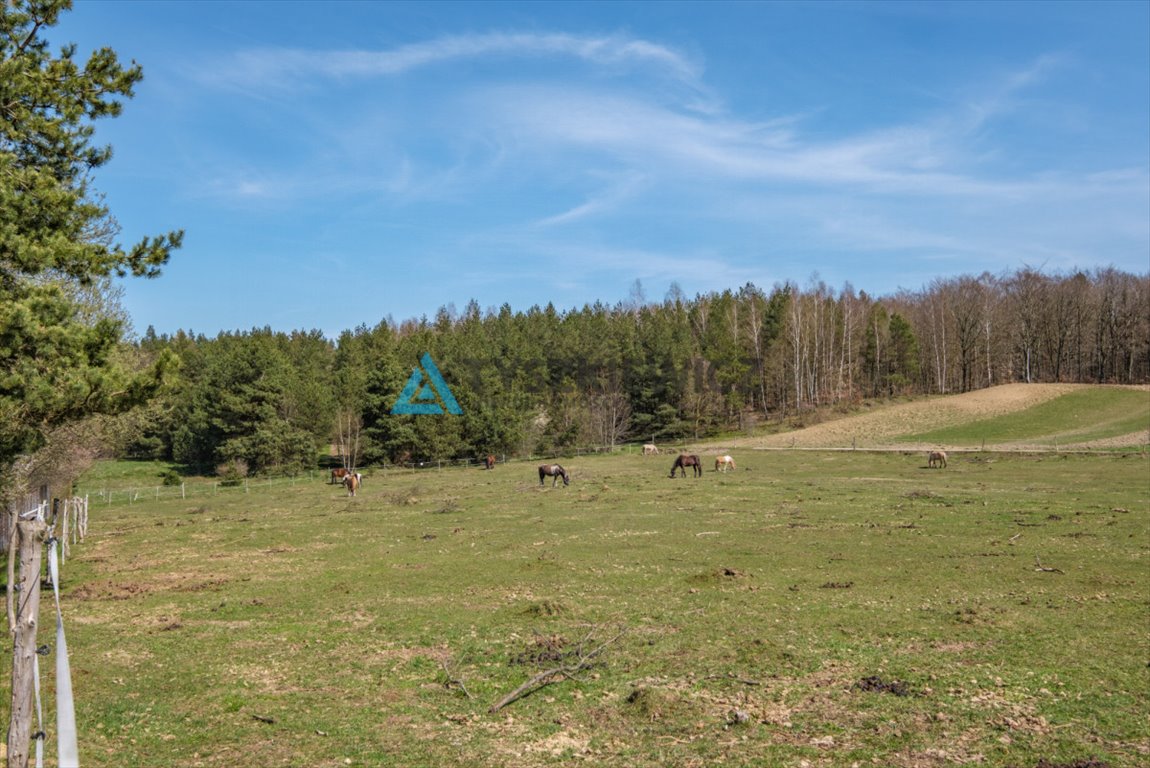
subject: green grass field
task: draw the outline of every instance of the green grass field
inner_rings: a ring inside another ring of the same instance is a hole
[[[947,470],[930,470],[922,453],[746,451],[734,473],[668,479],[671,457],[605,456],[570,459],[571,487],[539,487],[534,463],[370,474],[356,499],[317,476],[207,494],[92,503],[90,532],[65,565],[63,598],[85,766],[632,766],[932,766],[1145,765],[1150,756],[1150,462],[1144,452],[1093,456],[973,454],[953,458]],[[500,710],[491,707],[543,671],[569,669]],[[94,480],[132,484],[130,466],[110,465]],[[143,465],[135,482],[152,483],[163,467]]]
[[[1091,387],[1072,392],[1020,412],[983,420],[973,420],[952,427],[906,436],[902,441],[960,445],[992,445],[1023,442],[1038,446],[1056,446],[1107,439],[1147,429],[1150,425],[1150,393],[1143,390],[1100,387]]]

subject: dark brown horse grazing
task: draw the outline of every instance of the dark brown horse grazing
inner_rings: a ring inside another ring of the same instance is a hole
[[[553,487],[555,487],[561,476],[565,486],[569,485],[569,476],[567,472],[561,465],[555,464],[547,464],[539,466],[538,471],[541,486],[544,484],[544,479],[547,475],[553,477]]]
[[[487,455],[485,459],[485,469],[490,470],[494,469],[496,462],[496,457],[493,455]]]
[[[692,467],[694,472],[694,476],[698,477],[702,476],[703,472],[701,461],[697,455],[680,454],[676,459],[672,467],[670,477],[674,478],[676,475],[676,470],[682,470],[682,477],[686,477],[687,467]]]
[[[337,468],[331,470],[329,485],[330,484],[342,483],[345,477],[350,473],[346,468]]]

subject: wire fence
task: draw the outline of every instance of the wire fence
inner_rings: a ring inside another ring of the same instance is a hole
[[[131,484],[113,486],[109,483],[76,483],[75,493],[89,497],[93,506],[127,505],[178,499],[210,498],[214,496],[229,494],[243,494],[268,488],[325,482],[330,484],[331,469],[316,469],[285,477],[245,478],[238,480],[218,480],[206,479],[186,481],[178,484]],[[417,474],[455,468],[484,468],[484,461],[476,459],[456,459],[381,465],[357,468],[369,478]],[[504,454],[496,456],[497,464],[535,462],[540,460],[551,461],[590,455],[619,454],[642,454],[642,445],[625,444],[614,448],[604,447],[571,448],[545,455],[510,457]],[[678,448],[659,446],[664,453],[673,454]]]
[[[93,505],[106,506],[125,504],[145,503],[154,501],[214,496],[220,494],[247,493],[255,489],[312,482],[322,477],[327,477],[327,473],[312,472],[306,475],[278,478],[246,478],[240,481],[217,481],[207,480],[184,482],[177,484],[146,486],[139,485],[112,487],[96,485],[77,484],[77,493],[87,495]]]
[[[115,487],[81,482],[75,486],[75,494],[90,496],[92,504],[101,506],[126,505],[176,499],[208,498],[225,494],[248,493],[260,489],[322,482],[331,483],[331,469],[315,469],[287,477],[249,478],[238,480],[221,480],[203,479],[183,482],[177,485],[123,485]],[[485,462],[476,458],[377,465],[359,468],[368,478],[409,475],[455,468],[483,469]],[[623,454],[641,454],[643,446],[638,444],[623,444],[614,448],[604,447],[572,448],[550,454],[510,457],[504,454],[496,457],[497,464],[563,460],[590,455]],[[920,453],[916,447],[809,447],[791,446],[772,450],[849,451]],[[1105,455],[1115,450],[1068,450],[1053,446],[1035,447],[1010,452],[1021,453],[1044,453]],[[664,445],[659,446],[661,455],[672,456],[687,449],[685,445]],[[947,450],[955,455],[985,452],[985,448]],[[1150,452],[1150,444],[1125,449],[1143,453]]]

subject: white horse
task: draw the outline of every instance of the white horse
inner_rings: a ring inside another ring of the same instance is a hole
[[[724,455],[715,458],[715,470],[721,472],[725,472],[729,470],[736,470],[736,465],[734,459],[729,455]]]
[[[653,443],[643,445],[643,456],[652,455],[658,455],[660,452],[659,448]]]
[[[932,468],[936,467],[943,468],[947,467],[947,455],[945,451],[941,450],[928,452],[928,467]]]

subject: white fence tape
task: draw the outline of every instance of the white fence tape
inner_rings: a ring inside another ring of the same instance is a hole
[[[59,599],[59,578],[57,542],[52,540],[49,547],[49,569],[54,592],[57,617],[56,632],[57,638],[56,661],[56,685],[58,762],[59,768],[79,768],[78,743],[76,730],[74,702],[68,653]]]

